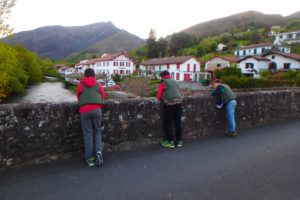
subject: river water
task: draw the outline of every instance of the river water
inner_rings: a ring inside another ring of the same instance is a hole
[[[76,94],[71,92],[70,90],[65,89],[63,83],[59,82],[46,82],[31,86],[27,89],[26,90],[26,94],[23,96],[13,97],[9,99],[2,102],[7,104],[12,103],[37,103],[50,102],[77,101]]]

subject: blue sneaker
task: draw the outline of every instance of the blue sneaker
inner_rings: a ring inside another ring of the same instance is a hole
[[[95,166],[95,157],[92,157],[86,160],[87,164],[91,167]]]
[[[99,167],[103,166],[104,162],[103,160],[103,156],[101,151],[98,151],[96,154],[96,158],[95,165]]]

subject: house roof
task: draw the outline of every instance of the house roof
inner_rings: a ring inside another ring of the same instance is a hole
[[[240,62],[249,58],[252,58],[259,61],[271,61],[269,59],[261,56],[256,56],[250,55],[248,56],[247,56],[243,58],[242,58],[237,62]]]
[[[275,54],[280,55],[287,58],[293,59],[299,61],[300,61],[300,55],[296,54],[287,53],[276,51],[271,51],[263,55],[262,56],[264,57],[271,54]]]
[[[183,56],[179,57],[170,57],[160,58],[150,59],[146,61],[144,61],[140,64],[143,65],[155,65],[172,64],[179,64],[183,63],[192,58],[195,58],[197,60],[194,56]]]
[[[120,56],[120,55],[124,55],[124,56],[129,58],[128,55],[128,53],[126,52],[119,52],[121,53],[111,54],[105,54],[102,56],[98,58],[95,58],[90,60],[83,64],[95,64],[96,62],[105,61],[110,61]]]
[[[223,56],[217,56],[214,58],[220,58],[225,60],[229,62],[234,62],[235,63],[239,61],[241,59],[239,57],[235,57]]]
[[[257,44],[250,44],[252,45],[238,47],[237,49],[249,49],[263,47],[270,46],[274,45],[271,43],[261,43]]]

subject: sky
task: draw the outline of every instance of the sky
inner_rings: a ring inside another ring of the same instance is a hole
[[[267,14],[279,14],[286,16],[294,13],[300,10],[300,0],[284,0],[283,2],[272,0],[83,0],[17,0],[16,5],[12,8],[10,17],[8,21],[9,25],[13,28],[15,33],[22,31],[31,30],[41,27],[54,25],[71,26],[81,26],[101,22],[112,22],[117,28],[125,30],[144,39],[148,38],[151,29],[155,30],[157,38],[163,37],[183,30],[199,23],[251,10],[253,10]]]

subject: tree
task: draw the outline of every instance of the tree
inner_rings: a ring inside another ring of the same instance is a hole
[[[161,38],[156,42],[157,46],[157,50],[159,54],[159,57],[165,57],[167,53],[167,51],[168,43],[165,39]]]
[[[291,31],[295,30],[300,29],[300,19],[296,19],[291,21],[287,24],[286,29],[286,31]]]
[[[148,59],[154,58],[158,57],[159,53],[157,50],[156,38],[155,31],[156,30],[151,29],[149,35],[149,37],[146,42],[147,44],[146,43],[147,49],[147,55]]]
[[[173,35],[170,42],[170,54],[177,55],[181,54],[180,53],[180,50],[190,47],[193,41],[193,37],[186,33],[182,32],[181,32]]]
[[[1,0],[0,3],[0,37],[6,36],[12,33],[13,30],[6,22],[9,18],[11,10],[11,9],[15,4],[16,0]]]

